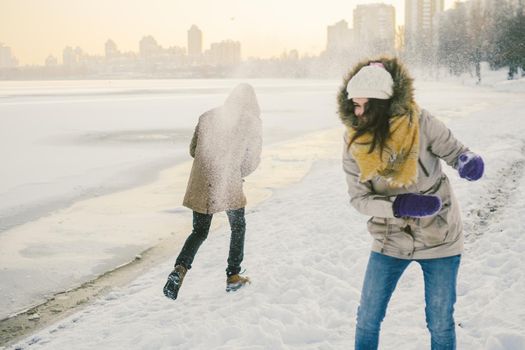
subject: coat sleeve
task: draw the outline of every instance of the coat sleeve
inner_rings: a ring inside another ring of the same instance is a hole
[[[428,140],[429,147],[429,151],[436,156],[444,160],[449,165],[457,169],[457,160],[460,155],[469,149],[457,140],[449,129],[439,120],[426,111],[424,111],[422,116],[425,122],[424,131]]]
[[[256,169],[259,164],[261,159],[262,145],[262,126],[260,121],[258,120],[254,126],[254,130],[253,137],[248,144],[247,148],[246,148],[241,166],[241,177],[245,177],[252,173]]]
[[[195,158],[195,153],[197,145],[198,140],[198,136],[199,126],[200,122],[199,122],[196,127],[194,131],[192,139],[190,145],[189,150],[191,157]]]
[[[346,175],[346,178],[351,205],[359,212],[366,215],[387,218],[394,218],[392,203],[396,196],[386,196],[375,194],[370,181],[364,182],[359,182],[359,177],[360,171],[356,161],[348,150],[348,142],[349,142],[347,133],[345,132],[344,138],[343,161],[343,169]]]

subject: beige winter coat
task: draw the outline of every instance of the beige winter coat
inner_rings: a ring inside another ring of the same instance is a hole
[[[463,247],[463,235],[459,207],[447,177],[442,170],[440,159],[444,160],[448,165],[455,167],[460,154],[469,150],[456,139],[445,125],[423,109],[419,115],[420,132],[418,170],[418,178],[416,184],[406,188],[391,188],[382,177],[377,177],[370,181],[359,182],[359,168],[348,149],[348,137],[346,131],[344,139],[343,162],[351,203],[360,213],[371,216],[368,222],[368,230],[373,237],[372,250],[390,256],[407,259],[417,259],[438,258],[461,254]],[[409,193],[435,194],[441,198],[443,205],[439,213],[433,216],[424,218],[395,218],[392,206],[396,194]],[[392,107],[397,109],[395,115],[399,115],[412,99],[412,80],[406,75],[406,71],[395,60],[385,62],[385,67],[392,73],[396,85]],[[347,106],[340,106],[340,115],[345,125],[350,125],[354,116],[347,112]],[[343,99],[340,95],[340,104]]]
[[[386,181],[379,177],[364,183],[359,182],[359,169],[350,152],[347,151],[348,139],[345,132],[345,147],[343,153],[343,165],[346,176],[351,203],[358,211],[366,215],[372,216],[368,223],[368,229],[374,239],[371,250],[395,257],[410,259],[420,259],[444,257],[460,254],[463,248],[462,226],[458,204],[455,198],[447,176],[442,172],[440,158],[444,160],[451,166],[455,166],[458,156],[467,150],[451,133],[441,122],[423,110],[420,117],[420,141],[418,179],[416,184],[407,188],[395,188],[389,187]],[[441,211],[436,215],[430,217],[418,219],[414,218],[396,218],[393,213],[392,204],[397,194],[408,193],[436,194],[441,198],[443,205]]]
[[[239,209],[246,206],[246,198],[243,192],[243,179],[255,170],[259,163],[262,145],[262,129],[260,117],[260,111],[253,88],[247,84],[240,84],[232,92],[226,100],[223,106],[211,110],[200,116],[190,146],[190,153],[194,160],[184,200],[183,205],[199,213],[211,214],[227,210]]]

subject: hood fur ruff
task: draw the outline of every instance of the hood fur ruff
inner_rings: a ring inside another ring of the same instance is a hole
[[[407,69],[403,65],[397,58],[393,58],[381,57],[381,58],[363,61],[354,66],[344,78],[338,94],[338,108],[339,116],[344,125],[349,128],[353,126],[357,125],[357,118],[353,111],[352,101],[348,99],[348,95],[346,90],[349,80],[363,67],[368,65],[372,62],[382,62],[385,68],[392,76],[394,82],[393,89],[393,94],[391,98],[392,102],[390,108],[390,116],[408,116],[411,120],[418,117],[419,110],[414,100],[414,95],[413,80],[410,76]]]
[[[372,62],[381,62],[385,68],[392,76],[394,84],[389,112],[390,118],[390,132],[383,151],[377,148],[370,152],[369,148],[373,138],[373,134],[365,133],[359,137],[349,150],[358,164],[360,170],[359,181],[364,182],[371,180],[376,177],[382,177],[391,187],[407,187],[417,182],[418,174],[417,164],[418,160],[419,138],[419,109],[413,99],[413,81],[404,67],[396,58],[381,58],[377,60],[367,60],[356,65],[344,79],[344,84],[340,89],[338,97],[340,118],[347,128],[350,140],[355,132],[354,128],[357,124],[357,118],[354,113],[352,101],[348,100],[346,88],[349,80],[363,67],[368,65]]]

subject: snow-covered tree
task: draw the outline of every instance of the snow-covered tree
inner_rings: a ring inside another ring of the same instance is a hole
[[[467,26],[467,13],[465,3],[456,3],[455,8],[446,12],[441,19],[438,35],[439,41],[437,53],[440,64],[446,66],[451,74],[459,75],[467,71],[470,59],[469,60],[470,45]]]

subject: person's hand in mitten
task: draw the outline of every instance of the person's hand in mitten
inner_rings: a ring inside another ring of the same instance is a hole
[[[461,178],[465,178],[469,181],[475,181],[481,178],[484,172],[484,162],[480,156],[472,152],[465,152],[460,155],[458,159],[458,171]]]
[[[411,193],[397,195],[393,203],[394,217],[411,217],[418,218],[435,215],[441,209],[442,203],[440,198],[435,195],[427,195]]]

